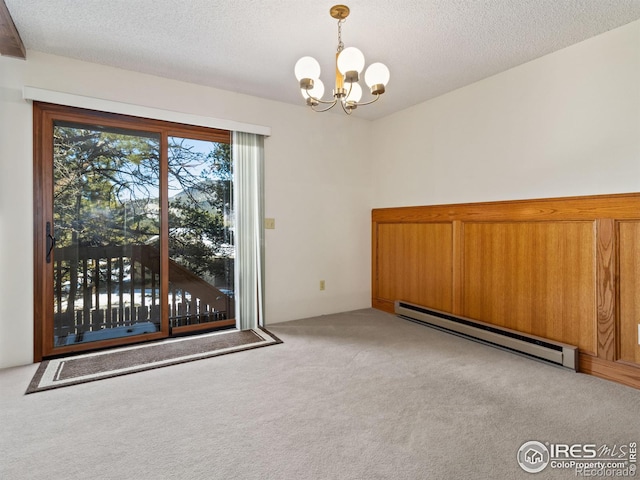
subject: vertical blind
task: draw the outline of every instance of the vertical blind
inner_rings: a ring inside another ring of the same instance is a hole
[[[234,201],[236,212],[236,251],[235,274],[236,314],[236,327],[242,331],[264,325],[264,232],[263,228],[264,218],[264,136],[256,134],[234,131],[232,145],[234,168]]]

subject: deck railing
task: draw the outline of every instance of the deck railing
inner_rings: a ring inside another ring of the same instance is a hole
[[[159,325],[161,304],[160,293],[160,263],[158,250],[148,245],[130,245],[124,246],[90,247],[72,247],[56,248],[54,252],[54,329],[57,337],[148,322]],[[175,327],[233,319],[235,314],[233,298],[174,261],[169,260],[169,297],[167,303],[170,325]]]

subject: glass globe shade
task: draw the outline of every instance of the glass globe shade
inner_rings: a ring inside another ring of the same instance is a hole
[[[301,89],[301,93],[304,99],[308,99],[306,98],[312,97],[317,99],[321,99],[324,94],[325,88],[322,81],[319,79],[314,79],[314,87],[308,90]]]
[[[387,67],[383,64],[378,62],[370,65],[367,69],[365,73],[365,82],[370,88],[374,85],[381,84],[386,86],[390,78],[390,73]]]
[[[359,74],[363,70],[365,62],[363,53],[358,49],[354,47],[348,47],[339,54],[337,61],[337,66],[339,70],[343,75],[350,71],[357,71]]]
[[[294,72],[297,79],[299,81],[305,78],[309,78],[315,80],[320,77],[320,66],[318,62],[314,58],[309,56],[306,56],[299,59],[296,63],[294,68]]]
[[[351,89],[348,95],[345,100],[347,102],[359,102],[362,96],[363,91],[359,84],[355,82],[351,84]],[[348,88],[347,86],[347,90],[349,90]]]

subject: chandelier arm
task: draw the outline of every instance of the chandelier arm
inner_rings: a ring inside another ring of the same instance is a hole
[[[309,94],[308,89],[304,90],[307,97],[307,98],[322,104],[331,104],[333,107],[337,101],[337,99],[333,100],[329,100],[329,101],[314,97]]]
[[[313,106],[311,106],[311,109],[315,112],[320,113],[325,112],[329,110],[335,106],[337,102],[337,99],[332,102],[323,101],[322,103],[328,104],[332,104],[329,107],[318,110]]]
[[[337,99],[335,99],[331,101],[319,99],[313,97],[309,97],[311,98],[319,103],[328,105],[331,104],[331,106],[335,105],[336,102],[337,104]]]
[[[348,98],[351,93],[352,88],[353,84],[352,82],[348,82],[349,84],[349,88],[347,94],[345,95],[345,99]]]
[[[375,102],[380,98],[380,94],[376,94],[374,99],[370,101],[366,102],[361,102],[363,103],[357,102],[355,102],[353,103],[357,106],[363,106],[371,104]]]

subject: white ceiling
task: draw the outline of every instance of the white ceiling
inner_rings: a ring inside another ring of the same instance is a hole
[[[333,64],[337,40],[337,21],[328,15],[333,1],[303,0],[5,0],[26,48],[296,104],[304,104],[292,69],[300,56],[311,55],[320,61],[327,92],[331,89]],[[389,67],[392,75],[386,92],[376,105],[360,108],[353,114],[368,119],[378,118],[516,66],[640,18],[640,0],[345,0],[352,11],[343,28],[343,40],[346,46],[358,46],[365,55],[368,64],[379,60]]]

